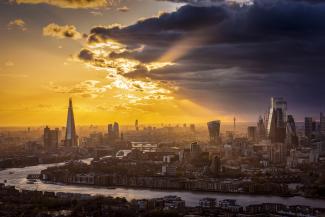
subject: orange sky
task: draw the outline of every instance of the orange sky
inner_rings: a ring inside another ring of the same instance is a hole
[[[112,51],[121,52],[127,49],[124,45],[109,41],[93,46],[88,44],[82,36],[82,30],[94,25],[108,25],[116,23],[116,19],[119,19],[121,24],[126,25],[134,22],[144,16],[156,16],[163,11],[171,11],[176,9],[177,4],[149,1],[146,10],[129,1],[125,1],[126,6],[130,8],[130,12],[124,13],[106,9],[94,11],[103,14],[98,16],[91,9],[67,9],[51,5],[45,8],[51,12],[48,21],[43,23],[29,15],[18,17],[14,15],[8,15],[0,24],[4,27],[0,29],[4,37],[0,39],[5,51],[0,53],[0,101],[0,125],[4,126],[33,125],[64,125],[66,117],[68,98],[73,97],[77,124],[104,124],[114,121],[126,124],[133,123],[135,119],[139,119],[143,123],[177,123],[204,122],[212,119],[231,120],[230,116],[220,116],[217,111],[212,111],[178,94],[178,88],[174,83],[164,84],[156,81],[131,79],[124,77],[122,73],[127,73],[132,70],[132,67],[142,63],[135,62],[131,59],[124,58],[105,63],[114,66],[109,69],[105,66],[99,67],[92,63],[81,62],[76,59],[77,53],[83,48],[89,49],[96,53],[99,57],[107,55]],[[150,70],[156,68],[164,67],[169,64],[174,64],[175,57],[182,55],[171,50],[164,56],[155,62],[142,65]],[[59,28],[69,28],[68,25],[74,25],[77,36],[70,39],[62,37],[56,33],[52,34],[50,27],[45,27],[52,23],[60,23]],[[86,23],[84,16],[72,23],[63,20],[70,20],[72,15],[66,15],[65,10],[77,10],[88,14],[93,23]],[[37,9],[38,5],[19,5],[6,6],[13,10]],[[185,53],[190,48],[180,48],[178,44],[174,49]],[[191,39],[186,39],[181,45],[187,46]],[[106,22],[102,24],[103,16],[106,16]],[[122,5],[116,5],[117,9]]]

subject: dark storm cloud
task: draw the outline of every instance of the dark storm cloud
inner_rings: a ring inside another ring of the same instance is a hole
[[[192,47],[175,59],[176,65],[170,66],[148,73],[145,68],[140,68],[126,76],[139,77],[144,76],[159,80],[175,80],[184,89],[205,91],[208,97],[216,93],[222,93],[232,105],[241,100],[256,99],[256,95],[263,97],[280,94],[295,101],[304,102],[319,106],[321,101],[325,101],[323,84],[325,77],[323,70],[325,66],[325,5],[322,1],[292,0],[273,1],[265,0],[257,0],[253,5],[240,7],[221,4],[217,6],[202,7],[187,5],[174,12],[143,20],[131,26],[110,28],[96,27],[92,29],[89,39],[89,43],[94,43],[114,39],[130,47],[136,47],[142,44],[147,45],[143,51],[125,55],[143,61],[154,61],[164,56],[167,51],[189,39],[187,44],[182,45]],[[309,99],[315,95],[319,96],[318,101]],[[202,38],[198,43],[193,43]]]

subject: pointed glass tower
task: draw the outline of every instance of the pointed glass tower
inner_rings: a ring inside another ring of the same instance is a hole
[[[76,132],[75,127],[74,115],[73,112],[72,100],[70,97],[69,102],[69,104],[67,120],[66,129],[65,142],[65,146],[68,147],[75,147],[78,145]]]

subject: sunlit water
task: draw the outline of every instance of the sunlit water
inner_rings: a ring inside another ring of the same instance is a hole
[[[22,168],[14,168],[0,171],[0,183],[7,179],[7,185],[12,185],[19,189],[35,190],[44,191],[61,192],[82,193],[94,195],[100,195],[118,197],[124,197],[128,200],[137,199],[147,199],[161,197],[168,195],[176,195],[182,197],[186,202],[186,206],[197,206],[200,199],[206,197],[213,197],[219,200],[228,199],[236,199],[239,204],[245,206],[252,204],[267,203],[281,203],[287,205],[306,205],[321,208],[325,208],[325,200],[305,198],[303,197],[289,197],[269,196],[234,194],[213,193],[199,192],[171,191],[150,190],[144,189],[134,189],[120,188],[110,189],[103,187],[75,186],[77,185],[52,184],[44,183],[39,181],[33,184],[27,184],[27,180],[26,178],[28,174],[38,174],[42,170],[50,166],[60,165],[58,164],[48,164],[46,165],[41,165]]]

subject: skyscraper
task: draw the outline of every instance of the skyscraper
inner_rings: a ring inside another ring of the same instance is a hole
[[[116,122],[114,122],[113,127],[114,136],[116,139],[119,138],[119,124]]]
[[[139,131],[139,124],[137,119],[135,122],[135,130],[138,131]]]
[[[108,124],[108,129],[107,127],[108,132],[108,136],[109,138],[114,140],[119,138],[119,124],[116,122],[113,123],[115,124]]]
[[[67,119],[66,130],[65,139],[64,143],[66,147],[77,147],[78,145],[78,138],[76,134],[75,123],[73,111],[72,100],[70,97],[69,101],[69,105]]]
[[[309,138],[310,139],[311,139],[313,131],[313,121],[312,117],[305,117],[305,136]]]
[[[320,133],[323,135],[325,135],[325,117],[322,112],[321,114],[320,112]]]
[[[249,126],[247,129],[248,140],[249,139],[251,141],[256,141],[257,137],[257,127],[255,126]]]
[[[212,121],[207,123],[209,134],[211,144],[212,143],[217,143],[219,141],[220,131],[220,123],[222,123],[218,120],[214,121]]]
[[[285,124],[287,120],[286,114],[287,110],[287,102],[281,97],[272,97],[271,99],[271,103],[268,120],[267,127],[267,132],[270,139],[272,143],[281,142],[279,143],[284,143],[286,134],[286,128]]]
[[[262,140],[266,138],[266,130],[265,123],[262,117],[260,115],[259,120],[257,124],[257,134],[258,140]]]
[[[289,146],[290,148],[298,146],[298,137],[296,131],[296,127],[294,119],[292,115],[288,115],[287,119],[286,130],[286,142]]]

